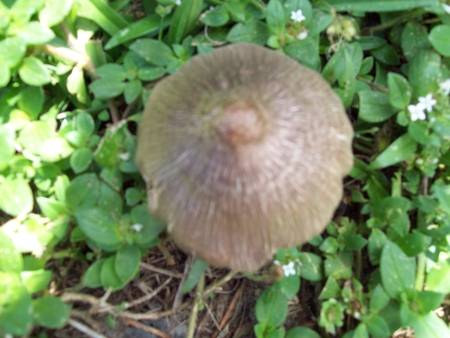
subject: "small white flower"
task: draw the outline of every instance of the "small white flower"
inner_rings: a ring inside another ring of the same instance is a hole
[[[143,229],[143,225],[142,224],[136,223],[137,224],[133,224],[131,227],[134,231],[139,232]]]
[[[308,32],[306,31],[302,31],[301,33],[297,35],[297,39],[302,40],[306,38],[308,34]]]
[[[296,22],[301,22],[305,20],[306,19],[304,15],[303,14],[301,9],[300,9],[296,11],[292,11],[290,16],[291,20],[295,21]]]
[[[450,79],[448,79],[443,82],[439,84],[440,88],[440,91],[444,93],[445,95],[449,95],[450,93]],[[450,6],[449,7],[450,9]]]
[[[181,0],[175,0],[175,5],[180,6],[182,2]]]
[[[450,14],[450,6],[446,4],[443,4],[443,8],[446,13]]]
[[[119,158],[124,161],[126,161],[130,159],[131,158],[131,154],[127,152],[125,152],[120,154],[119,153]]]
[[[294,262],[290,262],[289,264],[285,265],[282,266],[283,270],[284,276],[287,277],[291,275],[296,275],[295,266]]]
[[[410,105],[409,104],[408,109],[411,115],[411,120],[413,121],[420,120],[424,120],[426,119],[426,115],[424,111],[425,110],[425,106],[421,103],[416,104],[418,105]]]
[[[424,105],[426,111],[430,112],[433,110],[433,106],[435,105],[437,101],[434,99],[433,98],[431,93],[429,94],[427,94],[426,97],[419,97],[419,104],[423,104],[423,107]]]

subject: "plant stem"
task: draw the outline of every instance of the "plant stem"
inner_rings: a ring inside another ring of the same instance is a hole
[[[382,31],[392,27],[404,21],[407,21],[418,16],[422,15],[425,11],[421,9],[416,10],[411,12],[408,12],[386,23],[376,26],[368,28],[361,30],[361,34],[359,35],[371,35],[376,32],[378,31]]]
[[[203,293],[205,278],[203,273],[198,281],[196,293],[196,298],[190,313],[188,329],[186,336],[186,338],[193,338],[194,336],[196,325],[198,310],[200,304],[203,300],[202,295],[202,291]]]

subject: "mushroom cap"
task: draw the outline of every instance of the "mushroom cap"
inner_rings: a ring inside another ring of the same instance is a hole
[[[213,265],[244,271],[254,271],[271,258],[272,254],[280,248],[298,245],[321,233],[331,218],[342,197],[342,180],[349,172],[353,163],[351,145],[353,130],[339,98],[319,74],[281,53],[251,44],[244,43],[222,47],[209,54],[195,56],[172,75],[159,82],[152,92],[139,125],[136,163],[148,186],[148,204],[151,213],[166,224],[178,246]]]

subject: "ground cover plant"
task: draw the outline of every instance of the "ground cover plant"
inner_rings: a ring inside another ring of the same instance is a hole
[[[450,279],[449,235],[450,231],[450,3],[436,0],[284,0],[234,0],[224,1],[174,0],[144,1],[58,0],[0,0],[0,336],[57,337],[137,337],[130,327],[158,336],[239,337],[419,337],[450,337],[448,323]],[[280,249],[273,263],[252,276],[212,268],[181,253],[171,243],[162,225],[147,213],[145,186],[134,164],[136,129],[144,104],[157,80],[172,73],[196,54],[207,53],[226,43],[250,42],[278,50],[322,74],[342,100],[354,127],[355,165],[345,183],[344,201],[324,233],[301,248]],[[170,318],[171,325],[161,328],[160,318]]]

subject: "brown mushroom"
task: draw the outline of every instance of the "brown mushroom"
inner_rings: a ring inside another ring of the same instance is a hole
[[[320,75],[281,53],[251,44],[237,44],[220,48],[209,54],[196,56],[184,65],[174,74],[163,80],[154,88],[139,125],[136,162],[149,187],[148,200],[150,212],[166,224],[176,243],[183,249],[211,264],[237,270],[254,271],[267,261],[277,249],[301,244],[319,234],[330,220],[342,196],[342,180],[352,166],[351,142],[353,131],[339,98]]]

